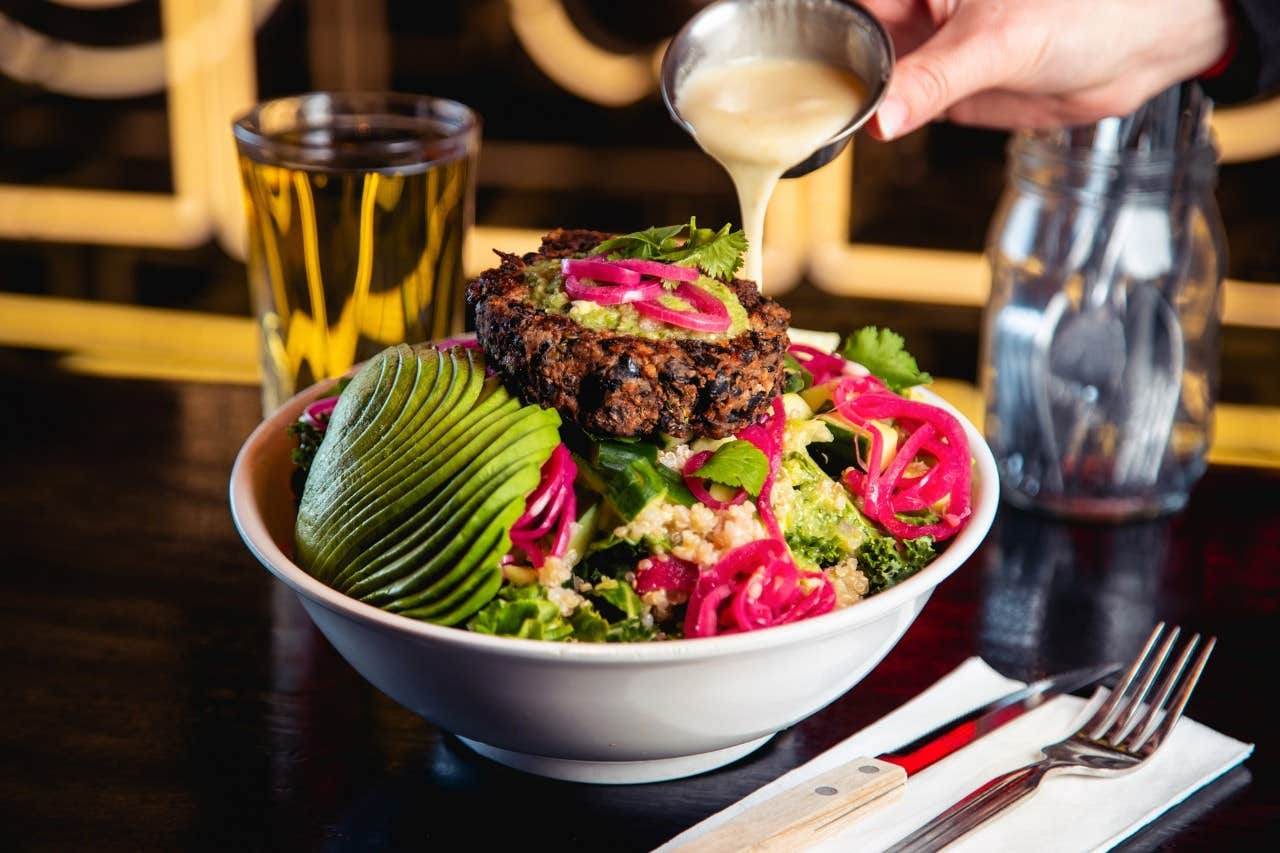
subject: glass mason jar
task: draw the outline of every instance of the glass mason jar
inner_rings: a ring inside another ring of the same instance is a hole
[[[989,232],[987,252],[992,288],[984,316],[980,378],[986,401],[985,434],[1000,467],[1002,493],[1012,504],[1074,518],[1117,520],[1155,516],[1181,508],[1206,465],[1216,393],[1225,239],[1214,195],[1217,152],[1210,142],[1162,152],[1081,149],[1048,142],[1044,136],[1019,132],[1010,142],[1007,187]]]

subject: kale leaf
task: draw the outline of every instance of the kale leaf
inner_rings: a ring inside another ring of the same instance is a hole
[[[932,537],[925,536],[914,539],[900,541],[889,535],[868,531],[864,540],[857,553],[858,568],[868,578],[871,593],[879,592],[898,583],[914,574],[933,559],[936,553]]]

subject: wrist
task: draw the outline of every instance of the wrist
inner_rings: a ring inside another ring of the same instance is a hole
[[[1215,62],[1196,75],[1196,79],[1204,81],[1214,79],[1221,76],[1231,64],[1235,57],[1238,50],[1240,39],[1239,27],[1230,0],[1218,0],[1227,31],[1227,40],[1225,46]]]

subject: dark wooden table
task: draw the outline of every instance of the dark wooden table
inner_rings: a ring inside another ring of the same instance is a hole
[[[1126,849],[1255,850],[1274,845],[1280,825],[1274,674],[1280,650],[1280,474],[1252,469],[1213,469],[1183,514],[1173,519],[1121,527],[1066,526],[1003,508],[987,543],[968,565],[942,584],[904,639],[870,675],[839,700],[729,768],[678,782],[626,787],[594,787],[533,778],[490,763],[372,689],[332,651],[291,598],[243,548],[229,518],[225,489],[235,451],[259,418],[257,390],[244,387],[87,378],[0,362],[0,839],[4,850],[452,849],[451,839],[467,838],[458,849],[646,850],[820,752],[912,697],[971,654],[980,654],[1004,674],[1019,677],[1130,655],[1157,617],[1216,634],[1221,641],[1188,713],[1227,734],[1258,744],[1252,760],[1199,792],[1130,841]]]

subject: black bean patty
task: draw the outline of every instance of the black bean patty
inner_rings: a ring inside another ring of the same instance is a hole
[[[530,303],[524,267],[535,262],[588,252],[610,236],[596,231],[560,229],[544,236],[540,252],[519,256],[498,252],[502,265],[483,273],[467,286],[467,299],[475,310],[478,337],[486,357],[511,391],[525,401],[557,409],[563,417],[594,433],[621,436],[650,436],[661,432],[681,439],[728,436],[763,417],[784,386],[783,361],[788,342],[789,312],[773,300],[759,294],[755,283],[738,279],[729,284],[749,316],[749,329],[736,337],[720,342],[675,337],[656,340],[588,328],[567,316],[551,313]]]

